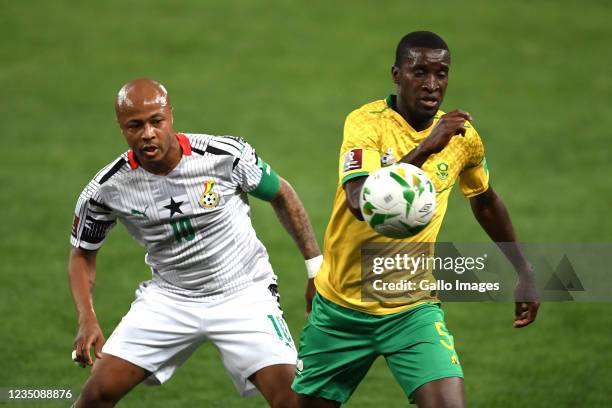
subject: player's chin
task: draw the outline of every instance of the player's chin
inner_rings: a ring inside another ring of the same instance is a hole
[[[423,103],[419,103],[417,107],[417,113],[422,116],[425,117],[430,117],[434,116],[437,112],[439,107],[439,102],[435,102],[437,103],[429,103],[427,104]]]
[[[420,108],[416,109],[416,115],[419,119],[424,121],[430,119],[434,117],[438,110],[437,106],[434,108],[428,109],[424,108]]]

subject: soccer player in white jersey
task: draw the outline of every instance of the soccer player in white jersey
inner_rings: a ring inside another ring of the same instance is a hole
[[[167,380],[201,343],[211,341],[219,350],[224,364],[241,396],[260,391],[271,407],[292,407],[297,402],[290,388],[297,357],[295,347],[279,306],[275,275],[271,268],[266,250],[257,237],[251,224],[247,193],[270,202],[282,224],[292,237],[305,259],[310,278],[322,259],[309,219],[295,191],[266,164],[249,144],[238,138],[176,133],[173,129],[172,107],[166,89],[155,81],[140,79],[127,83],[118,93],[116,103],[117,120],[130,150],[101,170],[81,193],[76,207],[71,239],[72,248],[69,261],[70,286],[77,311],[79,329],[74,344],[74,360],[83,365],[93,365],[92,373],[76,403],[76,407],[112,407],[138,383],[160,384]],[[106,236],[117,220],[121,221],[132,236],[148,250],[145,261],[151,268],[152,280],[140,284],[135,301],[106,343],[95,314],[92,297],[96,271],[96,255]],[[306,287],[307,309],[314,293],[313,280],[309,279]],[[94,365],[90,352],[91,346],[97,358]]]

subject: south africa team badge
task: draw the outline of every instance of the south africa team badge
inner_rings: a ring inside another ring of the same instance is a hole
[[[210,179],[205,182],[204,186],[205,186],[204,192],[200,195],[199,199],[199,203],[202,208],[208,209],[213,208],[217,205],[219,200],[219,196],[217,192],[211,191],[215,183],[213,179]]]

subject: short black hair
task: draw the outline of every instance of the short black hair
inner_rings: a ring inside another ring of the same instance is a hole
[[[400,66],[402,62],[408,55],[408,50],[414,48],[443,49],[449,51],[449,59],[450,57],[450,51],[445,41],[438,35],[429,31],[415,31],[405,35],[398,44],[396,49],[395,66]]]

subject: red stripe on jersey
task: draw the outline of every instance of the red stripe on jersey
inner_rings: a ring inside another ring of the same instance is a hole
[[[179,133],[175,135],[178,141],[182,151],[182,155],[189,156],[192,154],[192,150],[189,139],[183,134]],[[139,165],[136,159],[132,150],[129,150],[128,155],[128,160],[132,170],[138,169]]]
[[[134,153],[131,149],[128,153],[128,161],[131,168],[133,170],[137,169],[139,165],[134,156]]]
[[[182,149],[183,155],[190,156],[192,153],[192,151],[189,139],[183,134],[177,132],[176,136]]]

